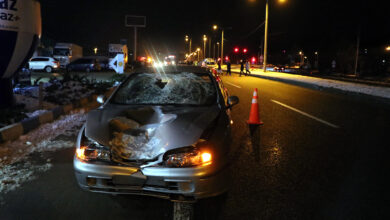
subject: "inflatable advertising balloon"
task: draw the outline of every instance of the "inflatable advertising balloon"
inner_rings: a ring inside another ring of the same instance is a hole
[[[13,75],[28,62],[35,50],[41,34],[41,18],[40,3],[35,0],[0,0],[0,106],[8,105],[12,103],[12,87],[11,80]]]

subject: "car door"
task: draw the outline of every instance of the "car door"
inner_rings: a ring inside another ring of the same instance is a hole
[[[32,58],[29,63],[29,69],[34,70],[38,69],[37,68],[38,58]]]
[[[41,70],[45,68],[47,65],[48,67],[49,59],[47,58],[41,58],[41,61],[39,63],[39,69],[41,69]]]

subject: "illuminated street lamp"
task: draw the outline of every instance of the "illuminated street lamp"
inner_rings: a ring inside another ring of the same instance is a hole
[[[216,26],[218,25],[213,25],[213,30],[216,31],[219,29],[221,29],[221,55],[220,53],[221,66],[223,63],[223,57],[224,41],[224,28],[220,27]]]
[[[192,47],[192,38],[190,38],[187,34],[185,37],[185,41],[188,42],[189,42],[189,53],[191,53]]]
[[[203,49],[203,56],[204,60],[206,58],[205,54],[206,56],[206,48],[207,36],[205,35],[203,35],[204,48]]]
[[[302,66],[304,61],[303,58],[304,60],[303,55],[305,54],[301,51],[299,51],[300,59],[301,57],[300,62],[300,66]]]
[[[389,52],[390,52],[390,46],[387,46],[385,50]]]
[[[266,72],[267,60],[268,42],[268,35],[269,17],[269,0],[266,0],[266,10],[265,27],[264,45],[264,56],[263,67],[263,71]],[[279,4],[280,2],[281,4],[286,3],[287,0],[278,0]]]
[[[198,48],[197,47],[197,51],[198,59],[197,59],[199,63],[199,58],[200,50],[202,49]]]
[[[95,54],[97,54],[98,48],[96,47],[93,49]]]

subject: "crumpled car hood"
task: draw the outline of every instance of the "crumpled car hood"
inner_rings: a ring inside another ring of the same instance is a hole
[[[86,125],[85,135],[100,144],[111,148],[114,160],[147,160],[155,158],[160,154],[172,149],[189,146],[197,142],[203,132],[217,117],[220,110],[218,105],[203,107],[174,107],[170,106],[162,107],[132,107],[120,105],[107,104],[104,108],[93,110],[88,115]]]

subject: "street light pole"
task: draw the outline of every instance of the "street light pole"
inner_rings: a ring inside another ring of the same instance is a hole
[[[264,45],[264,55],[263,70],[264,72],[268,71],[266,70],[267,62],[267,58],[268,42],[268,29],[269,13],[269,0],[266,0],[266,11],[265,28]]]
[[[215,55],[215,44],[213,44],[213,58],[214,60],[216,56]]]
[[[190,38],[189,45],[189,50],[191,54],[192,51],[192,38]]]
[[[224,42],[224,30],[222,27],[222,31],[221,44],[221,67],[223,64],[223,56]]]
[[[217,42],[218,49],[217,50],[217,56],[216,56],[218,59],[220,52],[220,44],[221,43]]]
[[[192,47],[191,49],[192,45],[192,38],[190,38],[187,34],[185,37],[185,41],[188,42],[189,42],[189,54],[193,53],[192,52]]]
[[[207,58],[206,57],[206,48],[207,36],[205,35],[203,35],[204,46],[203,51],[203,59]]]
[[[208,50],[209,48],[208,53],[208,57],[211,58],[211,45],[212,41],[210,37],[209,42],[209,46]]]

